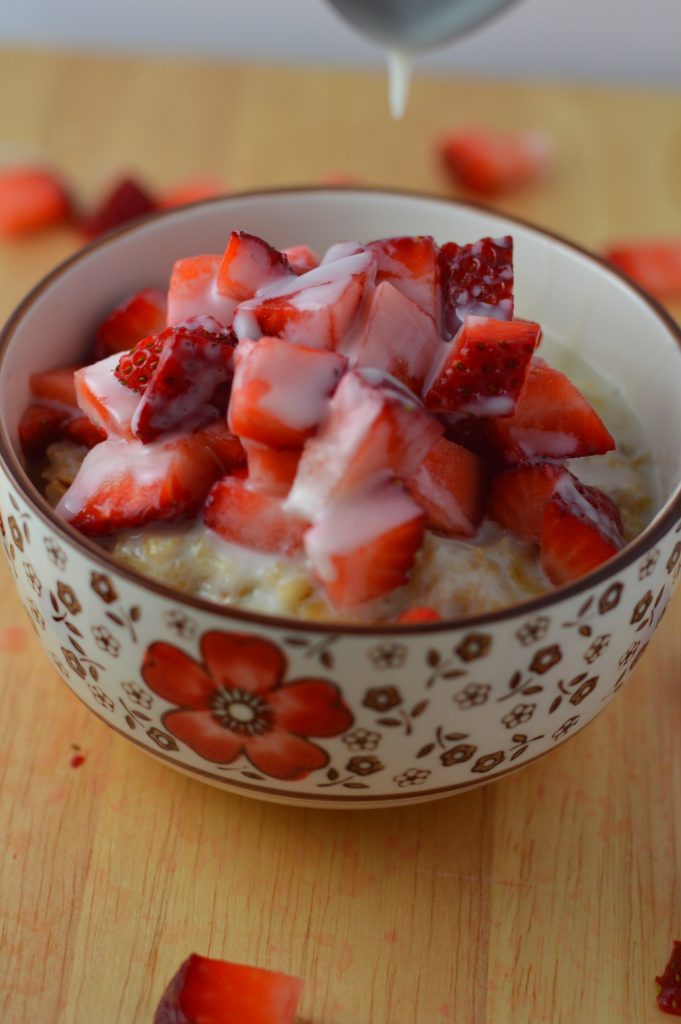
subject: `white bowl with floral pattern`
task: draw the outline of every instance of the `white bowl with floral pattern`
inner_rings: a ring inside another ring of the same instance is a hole
[[[307,805],[369,807],[435,798],[490,782],[554,749],[589,723],[616,694],[643,653],[668,604],[681,568],[681,480],[680,331],[658,306],[594,256],[533,227],[478,207],[419,195],[361,190],[306,189],[231,196],[145,219],[79,251],[41,282],[17,309],[4,329],[0,350],[0,506],[4,543],[17,589],[52,664],[73,692],[106,723],[149,753],[205,781],[245,795]],[[579,582],[505,610],[450,622],[378,628],[313,624],[225,608],[171,590],[113,562],[102,549],[59,520],[24,473],[16,426],[29,397],[28,374],[78,362],[97,323],[115,303],[141,286],[165,284],[174,259],[203,251],[220,251],[232,227],[254,232],[283,247],[303,241],[319,249],[339,239],[430,233],[440,241],[512,233],[515,240],[517,310],[613,379],[644,425],[660,477],[664,501],[650,525],[612,560]]]

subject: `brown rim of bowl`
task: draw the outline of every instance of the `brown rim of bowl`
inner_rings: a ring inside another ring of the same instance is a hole
[[[223,605],[174,589],[118,563],[93,541],[56,517],[54,511],[29,478],[10,442],[5,424],[0,416],[0,462],[35,513],[49,526],[106,569],[169,600],[228,619],[284,630],[364,636],[437,633],[455,629],[484,626],[545,610],[554,604],[603,583],[630,565],[666,534],[681,517],[681,490],[639,535],[602,566],[578,580],[526,601],[493,611],[428,623],[367,625],[327,621],[312,621],[260,613]],[[88,244],[60,263],[34,286],[12,313],[0,333],[0,371],[6,349],[25,312],[56,279],[95,250],[157,219],[181,216],[188,209],[219,204],[227,200],[304,193],[366,193],[431,201],[476,210],[502,219],[555,241],[602,268],[636,294],[663,324],[681,348],[681,327],[654,298],[603,258],[555,233],[481,203],[456,200],[430,193],[377,187],[353,186],[334,187],[302,185],[233,193],[140,217]]]

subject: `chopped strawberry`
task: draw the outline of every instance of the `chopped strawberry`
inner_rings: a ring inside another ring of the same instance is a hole
[[[240,440],[232,434],[224,421],[220,420],[197,431],[195,436],[199,437],[213,452],[219,460],[225,473],[232,472],[239,468],[246,466],[246,452]]]
[[[513,240],[510,235],[498,239],[484,238],[474,243],[463,245],[451,242],[442,246],[439,257],[440,276],[442,299],[443,327],[446,337],[452,337],[459,329],[466,315],[497,318],[503,320],[512,320],[514,305],[513,294]]]
[[[217,459],[201,439],[192,434],[150,445],[113,438],[96,445],[85,457],[75,480],[57,506],[57,513],[85,534],[104,535],[122,528],[135,528],[154,522],[170,522],[196,514],[212,485],[222,471]]]
[[[494,463],[499,461],[503,464],[495,450],[489,436],[489,428],[490,420],[482,417],[459,414],[439,414],[445,425],[444,437],[485,458],[490,468],[494,470]]]
[[[292,513],[285,511],[280,498],[250,489],[244,481],[228,476],[218,481],[211,490],[204,507],[204,521],[207,526],[219,534],[223,539],[256,551],[292,555],[301,550],[304,534],[309,525],[307,521]]]
[[[146,391],[152,376],[157,368],[165,340],[160,334],[149,337],[145,337],[137,342],[131,350],[120,355],[114,370],[114,375],[117,381],[129,389],[141,395]],[[167,328],[171,331],[175,328]]]
[[[106,433],[89,420],[87,416],[77,416],[67,422],[63,431],[64,437],[76,444],[91,448],[102,441],[106,440]]]
[[[48,445],[59,439],[62,435],[64,425],[69,417],[69,412],[43,405],[33,404],[27,407],[23,413],[19,422],[18,429],[19,438],[23,453],[28,459],[37,459],[43,455]]]
[[[411,477],[441,435],[443,426],[416,401],[403,392],[368,383],[359,372],[353,371],[345,375],[329,405],[328,413],[317,435],[307,441],[288,501],[290,507],[312,519],[317,517],[331,499],[348,496],[352,491],[395,475],[404,479]]]
[[[397,484],[386,483],[373,490],[363,491],[351,498],[331,505],[320,520],[305,534],[305,550],[330,601],[339,610],[349,609],[385,595],[406,582],[423,537],[424,513]]]
[[[320,262],[319,255],[307,246],[303,244],[283,250],[283,254],[287,259],[290,266],[294,273],[299,276],[319,266]]]
[[[160,197],[159,206],[164,209],[179,207],[226,194],[228,190],[224,185],[221,180],[214,176],[206,175],[187,179],[166,192]]]
[[[123,352],[132,348],[141,340],[162,331],[166,324],[166,296],[157,289],[147,288],[129,297],[113,310],[100,325],[97,331],[95,352],[98,359],[116,352]]]
[[[145,388],[132,420],[132,433],[145,443],[152,442],[165,433],[194,430],[218,419],[226,413],[233,372],[233,350],[237,343],[231,328],[223,328],[210,317],[193,319],[182,325],[167,328],[157,338],[161,345],[158,362]]]
[[[442,621],[442,616],[432,608],[426,607],[412,607],[401,613],[397,618],[397,623],[404,624],[418,624],[438,621]]]
[[[550,140],[541,132],[527,132],[505,133],[481,130],[469,130],[448,135],[440,145],[440,153],[445,166],[456,182],[474,192],[487,195],[497,194],[536,182],[545,176],[550,168],[552,155]]]
[[[260,288],[278,281],[286,282],[295,276],[285,255],[271,246],[260,238],[242,231],[232,231],[217,274],[217,288],[220,293],[239,302],[252,298]]]
[[[115,184],[98,206],[81,224],[82,231],[89,238],[93,238],[125,224],[130,221],[154,211],[158,208],[156,201],[146,189],[137,181],[131,178],[126,178]]]
[[[664,1012],[670,1015],[681,1016],[681,942],[674,941],[671,956],[662,975],[655,978],[656,983],[662,988],[656,998],[658,1007]]]
[[[235,299],[219,294],[217,287],[217,274],[223,258],[222,254],[208,254],[181,259],[175,262],[171,275],[167,301],[167,324],[171,326],[181,323],[195,316],[212,316],[217,322],[226,326],[231,324],[235,308],[237,304]]]
[[[610,498],[597,488],[583,485],[570,474],[558,481],[554,494],[546,504],[542,518],[540,544],[540,555],[542,567],[552,583],[559,585],[577,580],[617,553],[623,544],[621,519],[617,508]]]
[[[541,330],[538,324],[524,321],[505,321],[487,317],[466,316],[463,326],[452,343],[445,347],[444,360],[426,394],[426,404],[432,409],[489,417],[507,417],[513,412],[526,379],[531,358],[540,340]]]
[[[475,535],[483,515],[487,480],[486,468],[482,460],[467,449],[441,438],[430,451],[414,475],[407,480],[407,486],[412,497],[426,512],[426,525],[430,528],[453,536],[468,537]]]
[[[487,513],[490,518],[519,539],[539,544],[545,506],[554,493],[558,482],[570,472],[565,467],[550,463],[537,463],[533,465],[522,465],[508,469],[496,476],[492,482]]]
[[[192,954],[182,965],[167,987],[155,1014],[153,1024],[294,1024],[302,986],[301,980],[285,974]]]
[[[77,407],[77,402],[74,376],[76,367],[67,368],[31,374],[30,379],[30,388],[33,396],[42,400],[57,403],[64,406]]]
[[[57,225],[69,219],[71,212],[71,203],[63,186],[51,171],[38,168],[23,167],[0,171],[0,237],[14,238]]]
[[[564,459],[604,453],[614,449],[615,442],[599,417],[580,392],[563,373],[538,362],[531,365],[514,413],[510,417],[496,418],[489,423],[489,429],[494,445],[507,462],[535,461],[545,459]]]
[[[139,394],[128,389],[116,379],[114,372],[120,358],[115,352],[113,355],[76,371],[74,375],[75,388],[78,405],[93,424],[110,435],[132,438],[131,422],[140,400]]]
[[[234,325],[239,337],[256,340],[263,335],[275,336],[310,347],[338,350],[357,316],[365,290],[374,280],[376,261],[371,253],[360,252],[329,264],[324,263],[315,269],[282,284],[268,288],[266,295],[242,303],[235,317]]]
[[[664,299],[681,297],[681,238],[624,242],[608,247],[604,253],[605,257],[614,265],[655,296]]]
[[[356,366],[382,368],[420,396],[426,379],[430,372],[437,352],[443,344],[432,317],[389,282],[384,280],[373,292],[353,353]]]
[[[341,170],[337,170],[327,172],[319,179],[322,184],[334,187],[351,187],[360,185],[364,182],[362,178],[352,173]]]
[[[365,247],[377,256],[377,270],[376,283],[387,281],[423,310],[439,324],[438,279],[438,248],[432,236],[403,236],[371,241]]]
[[[253,441],[245,441],[244,446],[246,450],[248,462],[248,474],[249,486],[253,489],[268,494],[284,496],[289,492],[296,474],[301,455],[301,450],[279,450],[259,444]]]
[[[298,449],[316,429],[325,413],[332,395],[347,365],[347,359],[337,353],[287,342],[275,337],[265,337],[258,341],[241,340],[235,353],[235,376],[228,416],[230,428],[236,435],[276,448]]]

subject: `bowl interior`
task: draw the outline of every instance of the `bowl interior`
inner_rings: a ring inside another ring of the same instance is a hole
[[[659,471],[663,502],[671,500],[681,480],[681,404],[677,398],[681,381],[681,352],[671,327],[637,291],[599,261],[542,232],[490,212],[434,198],[366,191],[300,190],[228,197],[163,215],[93,246],[59,269],[38,288],[11,325],[0,359],[0,397],[4,438],[18,452],[17,423],[29,397],[28,374],[80,361],[97,322],[122,298],[143,286],[165,286],[174,261],[182,256],[223,250],[229,230],[241,229],[260,235],[281,248],[304,242],[320,251],[336,240],[430,233],[439,241],[471,241],[484,235],[513,234],[515,243],[517,316],[540,321],[547,335],[569,347],[600,372],[614,381],[643,425]]]

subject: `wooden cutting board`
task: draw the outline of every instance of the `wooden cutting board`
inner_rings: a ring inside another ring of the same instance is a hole
[[[167,980],[190,951],[286,970],[305,978],[301,1020],[308,1024],[653,1024],[664,1019],[655,1007],[655,982],[681,929],[681,634],[681,598],[673,605],[647,655],[618,699],[593,725],[558,751],[509,779],[463,796],[408,809],[364,812],[293,810],[229,796],[168,770],[106,729],[71,696],[40,652],[3,565],[0,593],[0,916],[0,1018],[7,1024],[151,1024],[154,1007]],[[681,233],[681,102],[678,95],[533,84],[417,79],[406,121],[394,124],[387,118],[385,83],[379,75],[88,56],[9,52],[0,59],[0,163],[45,160],[61,168],[80,194],[92,197],[123,170],[138,172],[153,186],[167,186],[190,174],[212,171],[235,189],[314,182],[333,172],[355,175],[372,184],[449,192],[433,153],[433,139],[457,124],[545,128],[558,143],[558,168],[553,180],[498,205],[594,247],[615,236]],[[0,312],[4,315],[37,278],[77,244],[73,233],[62,231],[0,248]]]

